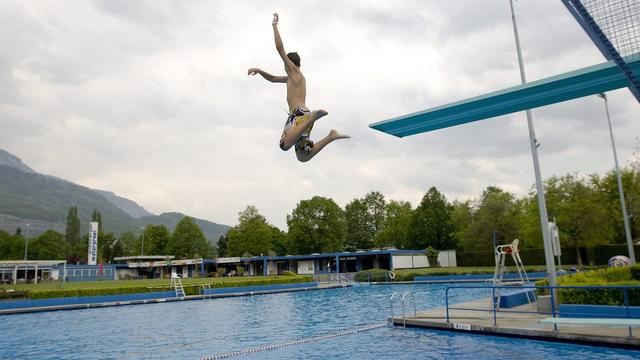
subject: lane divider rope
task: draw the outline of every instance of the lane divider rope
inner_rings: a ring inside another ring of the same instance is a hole
[[[260,352],[288,347],[293,345],[297,345],[320,341],[359,333],[384,327],[389,324],[385,322],[383,323],[376,323],[357,328],[319,336],[311,337],[289,341],[284,343],[265,345],[253,348],[249,348],[245,349],[202,358],[200,360],[214,360],[225,359],[238,356],[245,354]]]

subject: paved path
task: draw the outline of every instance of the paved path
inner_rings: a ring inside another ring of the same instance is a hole
[[[403,320],[400,315],[393,318],[394,324],[402,326],[405,322],[407,326],[498,335],[526,337],[544,340],[564,341],[630,347],[640,349],[640,329],[635,329],[633,337],[629,337],[629,331],[627,327],[592,326],[578,326],[558,325],[555,331],[552,324],[540,324],[539,321],[551,315],[536,313],[536,304],[527,304],[513,308],[498,311],[495,320],[497,325],[494,325],[494,317],[489,298],[480,300],[454,305],[449,308],[449,322],[446,321],[446,308],[436,308],[425,311],[419,312],[413,317],[413,312],[406,309],[407,317]],[[477,309],[483,311],[473,311]]]

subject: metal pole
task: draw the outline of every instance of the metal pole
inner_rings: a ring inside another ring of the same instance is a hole
[[[24,261],[27,261],[28,257],[28,246],[29,232],[29,228],[30,224],[26,224],[26,230],[25,228],[26,233],[25,240],[25,246]]]
[[[141,227],[142,232],[141,239],[142,244],[141,245],[141,256],[145,255],[144,254],[144,227]]]
[[[610,116],[607,97],[605,93],[596,95],[604,100],[605,108],[607,117],[610,136],[612,146],[615,165],[619,193],[624,225],[629,256],[629,257],[633,266],[636,262],[631,233],[627,212],[622,181],[617,155],[615,143]]]
[[[545,257],[549,282],[550,286],[556,286],[556,280],[555,261],[553,255],[550,238],[546,205],[544,192],[541,177],[538,158],[537,147],[538,147],[534,129],[532,115],[530,110],[526,110],[526,114],[529,132],[530,144],[533,160],[539,210],[540,214],[541,228],[545,253]],[[527,83],[521,50],[513,1],[514,0],[510,0],[510,6],[519,65],[521,80],[523,84]]]

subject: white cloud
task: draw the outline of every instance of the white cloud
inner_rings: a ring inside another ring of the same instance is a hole
[[[401,139],[368,129],[370,123],[515,85],[520,83],[508,5],[505,1],[288,1],[60,1],[55,3],[17,0],[0,2],[0,47],[0,141],[1,147],[18,156],[34,169],[91,187],[109,190],[130,198],[154,212],[179,211],[218,222],[235,225],[238,213],[251,203],[274,224],[286,228],[285,218],[300,201],[316,195],[332,197],[341,205],[376,189],[390,199],[407,200],[416,205],[429,187],[436,186],[452,200],[479,196],[485,187],[493,184],[523,196],[534,182],[526,121],[522,113]],[[535,131],[541,143],[540,158],[543,176],[607,171],[613,164],[602,101],[593,97],[534,110]],[[601,62],[602,57],[558,0],[516,1],[522,42],[529,81]],[[316,140],[334,128],[354,136],[351,140],[333,143],[309,163],[298,163],[293,153],[280,151],[277,144],[286,115],[285,86],[245,75],[248,67],[257,66],[276,74],[283,74],[282,64],[274,49],[270,15],[276,10],[282,15],[280,27],[286,50],[299,51],[308,86],[308,107],[328,109],[329,115],[317,123],[312,134]],[[625,89],[609,94],[620,160],[624,165],[638,145],[637,103]]]

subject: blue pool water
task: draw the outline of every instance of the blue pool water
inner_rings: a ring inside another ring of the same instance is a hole
[[[448,285],[415,284],[409,285],[358,287],[231,298],[67,311],[0,316],[0,358],[41,359],[170,359],[199,358],[271,344],[285,343],[291,340],[324,335],[384,321],[390,315],[389,298],[393,292],[414,291],[418,310],[444,305],[444,290]],[[417,358],[448,359],[508,358],[513,359],[639,359],[640,352],[636,351],[467,334],[415,329],[394,328],[387,326],[376,330],[262,352],[243,355],[239,359],[413,359]],[[452,292],[455,302],[470,300],[483,296],[482,290],[472,289]]]

